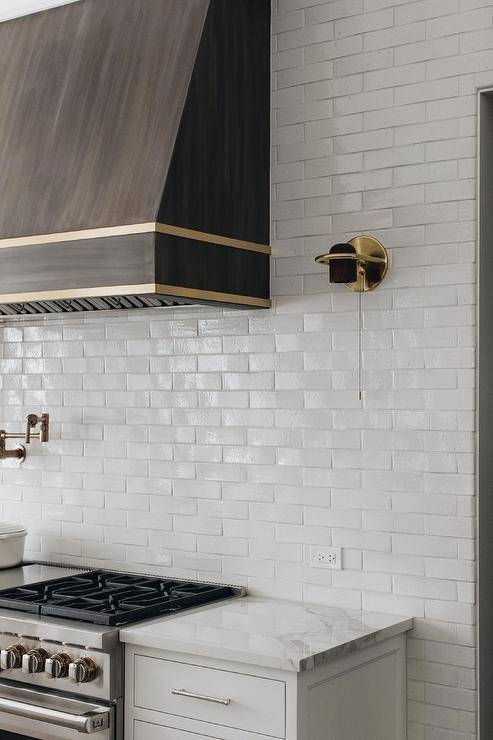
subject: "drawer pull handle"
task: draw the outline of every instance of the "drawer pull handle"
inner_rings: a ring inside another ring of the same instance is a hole
[[[206,701],[222,705],[227,706],[231,703],[231,699],[227,699],[214,697],[209,696],[190,692],[184,689],[172,689],[171,692],[172,695],[181,696],[194,699]]]

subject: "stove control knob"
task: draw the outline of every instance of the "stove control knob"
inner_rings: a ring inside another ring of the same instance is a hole
[[[48,653],[42,648],[29,650],[22,658],[22,670],[24,673],[31,674],[40,673],[44,671],[45,666],[45,662],[48,657]]]
[[[26,653],[26,648],[20,644],[14,644],[0,651],[0,666],[2,670],[21,668],[23,655]]]
[[[96,677],[98,669],[94,661],[88,657],[82,657],[69,664],[69,679],[75,683],[84,683],[93,681]]]
[[[71,662],[71,658],[67,653],[59,652],[46,659],[45,664],[45,674],[51,678],[65,678],[68,674],[68,668]]]

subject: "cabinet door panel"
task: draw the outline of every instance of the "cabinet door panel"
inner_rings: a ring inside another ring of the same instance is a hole
[[[197,734],[157,725],[145,722],[135,721],[134,726],[134,740],[217,740],[214,737]]]
[[[403,694],[401,682],[401,664],[398,652],[395,651],[336,675],[308,688],[304,717],[304,738],[312,740],[402,740]]]

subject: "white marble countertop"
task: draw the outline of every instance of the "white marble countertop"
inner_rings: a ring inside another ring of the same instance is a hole
[[[237,662],[298,672],[310,670],[333,659],[412,629],[413,619],[369,612],[356,612],[330,607],[247,596],[174,617],[167,616],[139,625],[130,626],[120,631],[120,639],[124,642],[139,646]]]

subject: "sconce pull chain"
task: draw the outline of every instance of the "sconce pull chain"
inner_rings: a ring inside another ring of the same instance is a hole
[[[362,295],[360,292],[358,295],[358,397],[361,402],[362,400],[363,393],[362,388],[362,323],[363,325],[362,316]]]

